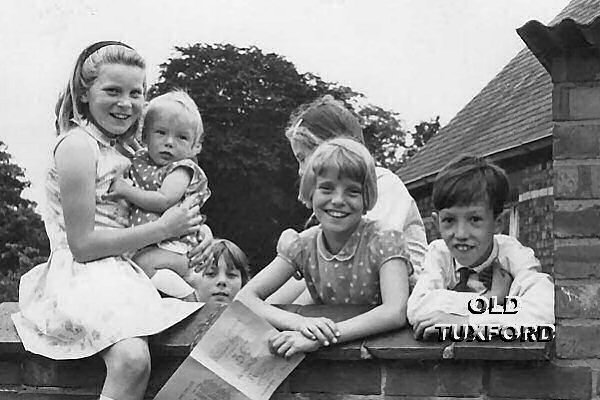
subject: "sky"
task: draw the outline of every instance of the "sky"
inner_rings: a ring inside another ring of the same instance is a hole
[[[78,54],[88,45],[98,40],[120,40],[134,47],[147,60],[149,85],[157,81],[160,64],[175,54],[174,47],[203,43],[230,43],[239,47],[254,45],[266,52],[273,52],[283,56],[302,72],[312,72],[331,82],[338,82],[366,95],[369,102],[400,114],[406,128],[439,115],[443,126],[502,69],[525,45],[514,30],[533,18],[546,24],[567,5],[568,0],[218,0],[3,0],[0,18],[0,47],[3,51],[0,72],[3,82],[0,91],[0,120],[3,124],[0,138],[6,145],[15,162],[25,170],[26,178],[33,184],[23,195],[39,203],[43,202],[44,176],[54,135],[53,111],[58,93],[65,85]]]

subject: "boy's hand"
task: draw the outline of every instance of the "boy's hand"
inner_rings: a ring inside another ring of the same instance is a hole
[[[131,183],[123,178],[119,177],[114,179],[108,191],[103,197],[104,200],[115,200],[125,198],[128,192],[132,187]]]
[[[283,331],[275,334],[268,340],[269,348],[273,354],[287,358],[299,353],[305,353],[317,350],[320,346],[319,341],[310,339],[306,337],[301,333],[297,331]]]
[[[434,311],[424,317],[421,321],[417,321],[413,326],[414,336],[417,340],[435,337],[438,333],[438,329],[434,328],[438,324],[449,324],[458,326],[468,324],[468,317],[448,313],[441,311]]]
[[[337,338],[340,334],[336,324],[331,319],[322,317],[313,318],[309,317],[301,317],[296,325],[294,330],[299,332],[307,338],[307,339],[319,341],[322,345],[327,346],[331,343],[337,343]]]

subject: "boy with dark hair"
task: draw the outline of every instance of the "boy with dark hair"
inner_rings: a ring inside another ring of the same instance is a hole
[[[482,158],[462,155],[449,162],[436,177],[433,190],[433,200],[435,211],[432,215],[442,238],[431,243],[423,263],[423,271],[408,301],[407,316],[417,338],[426,338],[440,332],[435,328],[437,324],[464,325],[492,325],[520,327],[554,323],[554,289],[550,276],[541,272],[541,266],[532,249],[524,246],[515,238],[501,234],[503,207],[509,192],[509,182],[504,170]],[[518,311],[513,314],[472,313],[468,307],[469,301],[478,297],[496,297],[500,305],[507,296],[516,297],[519,305]]]

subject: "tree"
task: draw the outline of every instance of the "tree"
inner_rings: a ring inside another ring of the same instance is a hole
[[[412,145],[406,148],[398,165],[398,167],[405,162],[411,157],[422,147],[435,135],[436,135],[440,128],[439,116],[437,116],[429,121],[423,121],[416,125],[415,126],[415,132],[412,133]],[[396,168],[392,170],[396,170]]]
[[[238,243],[248,254],[255,267],[261,268],[273,257],[276,241],[282,230],[288,227],[300,228],[310,213],[297,202],[298,186],[297,165],[283,133],[290,114],[299,105],[328,93],[341,100],[362,119],[367,145],[382,166],[392,162],[395,154],[394,146],[403,146],[405,137],[398,115],[366,103],[364,96],[350,88],[327,82],[312,73],[300,74],[292,63],[277,54],[266,54],[256,47],[240,48],[228,44],[222,45],[195,44],[187,47],[176,47],[177,55],[161,65],[159,81],[150,89],[150,98],[174,88],[186,89],[200,108],[204,121],[206,137],[199,159],[209,178],[209,183],[213,194],[203,210],[208,216],[208,222],[217,236],[226,237]]]
[[[24,179],[24,173],[22,169],[11,161],[11,156],[8,152],[5,144],[0,141],[0,274],[0,302],[10,300],[14,301],[17,297],[17,284],[21,274],[36,264],[45,261],[49,253],[49,246],[48,241],[41,218],[34,211],[35,203],[22,198],[22,191],[29,186],[29,182]]]

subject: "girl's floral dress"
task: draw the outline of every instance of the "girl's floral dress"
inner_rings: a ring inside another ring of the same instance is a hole
[[[47,202],[44,212],[44,220],[51,247],[51,254],[48,262],[35,267],[20,278],[19,301],[20,311],[12,316],[20,338],[28,351],[54,359],[73,359],[91,356],[121,340],[134,337],[142,337],[158,333],[182,320],[199,308],[200,304],[180,301],[172,298],[162,298],[142,270],[124,256],[114,256],[83,263],[75,261],[68,245],[55,162],[53,162],[47,176],[46,187]],[[130,164],[129,160],[115,149],[112,142],[90,123],[75,128],[57,138],[54,148],[69,135],[84,135],[88,139],[90,156],[96,160],[96,196],[95,229],[121,229],[127,226],[128,212],[126,203],[102,200],[102,196],[106,194],[114,177],[121,175]]]

